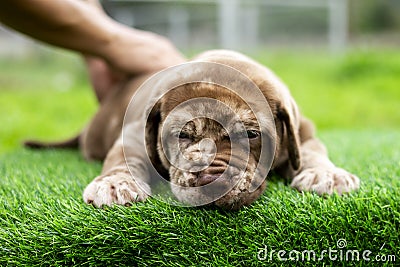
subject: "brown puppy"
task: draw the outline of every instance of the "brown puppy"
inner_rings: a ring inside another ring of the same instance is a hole
[[[105,159],[102,174],[89,184],[83,194],[84,201],[99,207],[104,205],[125,204],[146,199],[151,193],[151,182],[155,170],[171,183],[172,193],[183,203],[194,205],[212,204],[227,209],[237,209],[244,205],[249,205],[262,194],[266,186],[266,177],[270,169],[291,181],[291,186],[301,191],[314,191],[319,194],[346,193],[359,187],[359,178],[337,167],[328,159],[326,150],[322,143],[315,138],[312,124],[300,115],[296,104],[286,87],[271,71],[243,55],[232,51],[209,51],[198,56],[192,62],[217,63],[215,71],[211,67],[197,73],[191,71],[191,66],[184,67],[191,72],[166,78],[161,83],[154,78],[147,83],[147,90],[136,90],[152,74],[136,77],[105,100],[92,121],[80,137],[79,144],[86,159]],[[259,88],[249,90],[251,85],[241,82],[234,76],[219,72],[220,66],[232,71],[240,72]],[[225,81],[233,91],[213,82],[198,82],[200,77],[207,81],[216,77]],[[137,101],[127,107],[134,93]],[[256,104],[262,99],[266,104]],[[257,89],[261,92],[261,97],[257,96]],[[160,87],[169,87],[164,92]],[[242,99],[244,94],[248,99]],[[127,113],[123,122],[126,109]]]

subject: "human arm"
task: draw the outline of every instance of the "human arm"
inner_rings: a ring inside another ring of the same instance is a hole
[[[110,66],[123,72],[132,74],[161,69],[184,61],[183,57],[167,39],[155,34],[133,29],[123,25],[111,19],[97,6],[87,2],[75,0],[1,0],[0,5],[0,21],[6,25],[41,41],[54,45],[76,51],[86,55],[94,56],[102,59],[107,62]]]

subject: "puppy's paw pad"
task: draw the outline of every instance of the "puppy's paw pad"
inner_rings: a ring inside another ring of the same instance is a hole
[[[310,191],[315,192],[319,195],[323,195],[326,194],[330,195],[336,192],[340,195],[355,190],[359,188],[360,181],[358,177],[348,172],[343,169],[335,167],[329,168],[322,167],[320,168],[315,168],[305,169],[294,178],[291,184],[292,187],[300,191]]]
[[[95,207],[110,206],[113,204],[124,205],[129,205],[134,202],[143,201],[147,198],[147,194],[139,187],[133,178],[129,175],[131,174],[121,173],[111,175],[107,176],[102,176],[98,177],[89,184],[84,191],[83,196],[85,203],[94,205]]]

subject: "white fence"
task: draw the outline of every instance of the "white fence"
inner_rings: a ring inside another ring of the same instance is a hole
[[[319,36],[319,40],[326,43],[332,51],[340,51],[345,49],[347,43],[348,21],[348,0],[196,0],[150,0],[146,1],[134,0],[104,0],[103,2],[106,8],[113,17],[132,26],[146,28],[151,24],[162,23],[167,30],[151,29],[166,35],[182,48],[187,48],[194,35],[199,34],[192,30],[191,23],[202,20],[199,9],[203,6],[214,6],[216,18],[209,14],[203,15],[203,22],[214,18],[216,23],[215,32],[209,30],[208,35],[215,35],[216,41],[210,46],[218,46],[222,48],[244,49],[248,47],[256,47],[263,43],[267,34],[261,32],[260,29],[267,27],[272,21],[262,15],[262,11],[272,11],[278,8],[282,11],[286,9],[292,12],[286,15],[286,19],[290,20],[292,15],[298,10],[306,10],[311,11],[302,17],[297,15],[298,20],[308,20],[307,14],[323,14],[325,21],[320,21],[315,23],[326,23],[324,33]],[[142,14],[148,12],[146,19],[142,19],[135,12],[136,7],[140,9]],[[146,6],[152,5],[159,4],[163,14],[155,11],[157,7],[149,8],[146,12]],[[270,34],[267,38],[274,39],[274,35]],[[281,21],[286,20],[280,16]]]
[[[156,32],[164,35],[171,39],[183,51],[216,48],[227,48],[243,50],[273,46],[285,46],[289,48],[307,45],[316,45],[320,47],[326,47],[333,51],[343,51],[346,47],[348,39],[348,0],[140,0],[103,0],[102,3],[105,9],[112,17],[128,25]],[[4,30],[0,26],[0,56],[14,56],[32,54],[43,50],[30,40]]]

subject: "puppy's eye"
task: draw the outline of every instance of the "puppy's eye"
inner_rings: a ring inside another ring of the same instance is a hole
[[[260,132],[259,132],[255,130],[247,130],[247,137],[250,139],[254,139],[259,137],[260,136]]]
[[[178,137],[180,138],[178,139],[191,139],[191,136],[187,133],[182,131],[180,132]]]
[[[261,134],[259,131],[255,130],[248,130],[246,131],[240,132],[235,134],[234,137],[234,138],[239,139],[254,139],[258,138]]]

